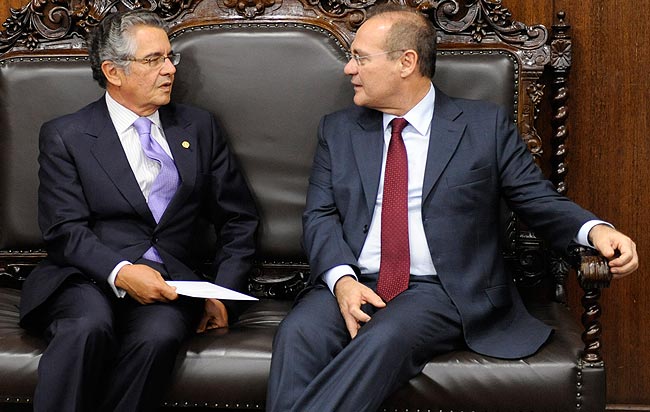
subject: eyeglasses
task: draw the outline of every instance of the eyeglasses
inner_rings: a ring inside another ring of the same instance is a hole
[[[402,49],[397,49],[399,50],[394,50],[377,53],[365,55],[359,55],[355,53],[346,52],[346,57],[348,61],[353,60],[355,61],[357,65],[363,65],[365,60],[371,57],[376,56],[388,54],[396,52],[402,52],[402,53],[406,50]]]
[[[181,53],[171,53],[167,55],[162,55],[153,57],[137,58],[131,58],[119,59],[122,61],[127,61],[138,62],[145,65],[149,66],[149,68],[154,69],[160,68],[164,63],[166,59],[169,59],[171,63],[175,66],[180,62],[181,58]]]

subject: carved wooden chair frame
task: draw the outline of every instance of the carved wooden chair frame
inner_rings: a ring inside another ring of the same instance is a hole
[[[23,8],[12,9],[0,32],[0,66],[14,59],[40,59],[54,56],[72,59],[86,59],[84,38],[106,15],[117,10],[144,8],[155,11],[170,24],[172,38],[178,33],[208,24],[307,24],[311,27],[322,27],[348,48],[357,28],[366,20],[369,9],[380,2],[376,0],[160,0],[112,0],[101,2],[82,0],[31,0]],[[568,76],[572,60],[572,44],[564,14],[558,12],[558,21],[552,28],[550,36],[545,26],[528,26],[512,19],[510,11],[498,0],[381,0],[400,2],[428,14],[438,29],[439,53],[493,53],[495,49],[508,51],[516,58],[519,73],[515,91],[518,109],[514,116],[522,136],[535,159],[541,164],[544,145],[536,126],[542,100],[546,91],[541,79],[543,74],[551,78],[552,135],[550,139],[550,178],[560,193],[567,193],[566,142],[569,136],[567,125]],[[566,302],[566,282],[570,266],[562,257],[550,255],[541,248],[542,242],[531,233],[520,229],[514,217],[509,224],[507,259],[515,268],[515,279],[521,287],[537,285],[549,271],[554,279],[554,300]],[[588,365],[603,366],[600,351],[600,288],[608,286],[611,277],[606,262],[583,248],[575,248],[570,264],[576,268],[580,285],[584,289],[583,340],[585,347],[582,358]],[[253,292],[267,296],[295,293],[309,268],[303,263],[261,262],[252,285]],[[42,251],[4,250],[0,252],[0,276],[15,284],[46,254]]]

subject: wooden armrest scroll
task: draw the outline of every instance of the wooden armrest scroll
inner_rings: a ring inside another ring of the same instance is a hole
[[[575,248],[573,253],[576,258],[576,267],[578,279],[581,287],[586,290],[594,288],[601,289],[609,286],[612,276],[607,261],[602,255],[598,254],[595,250],[583,247]]]

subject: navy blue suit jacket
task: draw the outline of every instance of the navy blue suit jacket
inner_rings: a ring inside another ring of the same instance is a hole
[[[460,313],[466,342],[471,349],[486,355],[507,358],[523,357],[533,353],[548,339],[551,329],[527,313],[511,278],[505,269],[501,251],[499,228],[502,198],[521,219],[556,248],[566,250],[583,224],[596,217],[558,193],[537,167],[508,114],[501,107],[488,103],[451,98],[437,89],[422,195],[422,218],[429,249],[441,283]],[[380,179],[384,141],[381,112],[359,107],[355,107],[323,117],[319,129],[319,142],[310,179],[306,210],[303,217],[304,245],[309,257],[313,283],[327,270],[337,265],[347,264],[355,268],[371,222]]]
[[[23,287],[21,302],[21,319],[46,300],[67,277],[73,274],[81,274],[95,281],[98,285],[107,286],[108,275],[120,261],[137,261],[154,243],[172,279],[179,280],[200,280],[196,270],[201,262],[191,245],[206,223],[200,216],[216,224],[219,247],[214,262],[215,282],[226,287],[245,290],[254,250],[254,236],[258,220],[251,194],[230,152],[224,135],[209,112],[184,105],[170,104],[159,109],[161,122],[182,181],[179,188],[160,221],[156,224],[129,164],[102,97],[77,112],[45,123],[41,128],[39,146],[39,222],[49,257],[30,274]]]

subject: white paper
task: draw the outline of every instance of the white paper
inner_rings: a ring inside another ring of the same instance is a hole
[[[209,282],[199,281],[167,281],[168,284],[176,288],[176,292],[181,295],[199,298],[213,298],[227,300],[259,300],[256,298]]]

